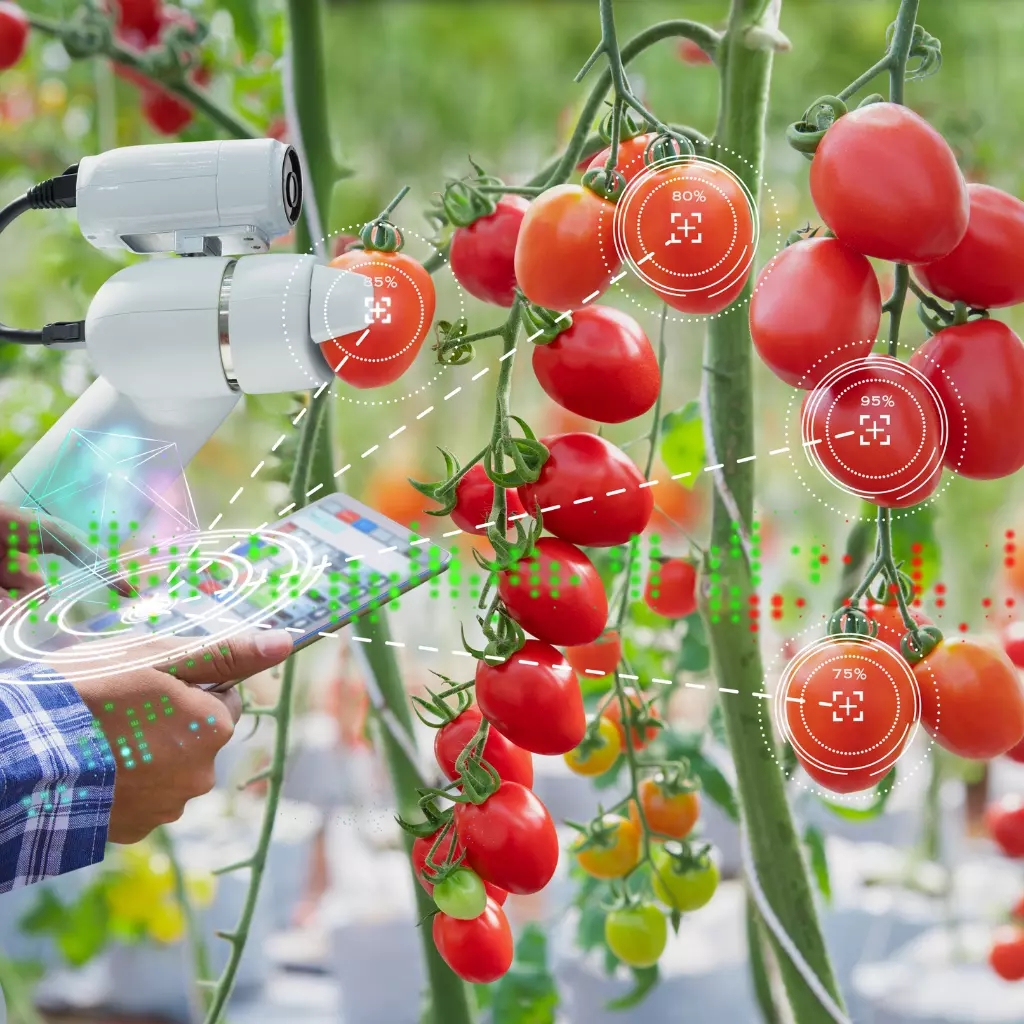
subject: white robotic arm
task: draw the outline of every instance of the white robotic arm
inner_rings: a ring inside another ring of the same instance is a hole
[[[96,293],[84,322],[84,341],[99,378],[0,483],[0,502],[31,507],[85,530],[104,519],[99,493],[90,497],[85,475],[97,472],[97,460],[86,457],[102,437],[116,438],[116,456],[98,464],[131,469],[117,495],[119,522],[143,521],[154,500],[146,478],[148,462],[132,455],[173,446],[174,462],[183,469],[229,414],[242,394],[263,394],[316,388],[332,376],[317,344],[361,329],[375,300],[370,278],[322,266],[310,255],[221,255],[265,250],[270,238],[285,233],[298,216],[302,185],[292,149],[272,140],[133,147],[83,160],[78,169],[76,204],[82,233],[98,247],[124,247],[136,252],[174,251],[199,258],[160,258],[133,265],[113,275]]]

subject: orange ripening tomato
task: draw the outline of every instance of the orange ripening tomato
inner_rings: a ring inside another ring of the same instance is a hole
[[[579,309],[593,295],[605,290],[621,265],[614,244],[613,220],[616,206],[581,185],[563,184],[549,189],[534,199],[521,224],[514,257],[515,275],[521,289],[530,301],[542,307],[559,311]]]
[[[788,668],[777,698],[785,701],[786,736],[806,774],[827,789],[841,793],[857,792],[875,786],[901,755],[917,716],[920,702],[906,663],[888,648],[866,639],[828,638],[806,649]]]
[[[600,709],[600,714],[614,724],[619,734],[620,744],[624,750],[626,744],[626,734],[623,726],[622,711],[617,695],[613,692]],[[657,735],[660,729],[654,725],[645,726],[642,736],[636,725],[631,723],[630,728],[630,740],[634,750],[643,750]],[[634,709],[640,709],[644,702],[641,696],[631,687],[625,687],[624,692],[627,704]],[[654,719],[659,717],[655,708],[651,706],[647,712]],[[633,713],[630,709],[629,714],[631,720]]]
[[[399,379],[412,364],[431,326],[435,309],[435,293],[432,278],[419,262],[401,252],[385,252],[373,250],[350,250],[331,260],[330,266],[360,274],[374,281],[374,304],[367,314],[368,321],[365,328],[320,344],[321,350],[330,367],[338,377],[356,388],[373,388],[387,385]]]
[[[907,631],[898,606],[895,602],[885,604],[869,601],[864,609],[868,619],[878,623],[877,639],[893,649],[896,653],[901,653],[901,641]],[[911,617],[919,626],[934,625],[926,614],[915,608],[910,608]]]
[[[622,174],[627,185],[637,176],[645,170],[644,154],[647,147],[657,137],[657,133],[649,133],[636,136],[620,143],[615,164],[615,170]],[[610,153],[610,147],[606,147],[591,160],[588,170],[600,169],[604,167]]]
[[[643,778],[638,787],[641,808],[649,829],[656,834],[656,838],[681,840],[688,836],[698,820],[700,808],[700,799],[698,791],[666,792],[663,787],[664,777]],[[640,820],[635,801],[630,801],[629,817],[640,829]]]
[[[755,226],[747,195],[737,178],[725,169],[698,161],[686,161],[657,171],[636,182],[619,199],[616,215],[624,248],[647,284],[671,307],[688,314],[713,314],[728,307],[743,289],[752,266]]]
[[[393,468],[381,467],[374,471],[367,483],[364,499],[365,503],[388,518],[408,527],[413,521],[421,524],[426,521],[425,508],[430,502],[410,484],[409,477],[418,478],[415,472],[404,473]]]
[[[641,829],[631,821],[616,814],[605,814],[601,820],[602,838],[583,849],[579,848],[584,841],[582,837],[574,844],[573,852],[581,868],[593,877],[601,879],[613,879],[623,877],[639,863],[641,852]]]
[[[599,677],[612,674],[621,659],[622,646],[619,634],[616,630],[609,630],[596,640],[588,644],[566,647],[564,653],[566,659],[579,676]]]
[[[966,636],[946,639],[912,668],[920,689],[922,723],[939,745],[962,758],[985,760],[1004,754],[1018,744],[1024,736],[1024,693],[1015,668],[1005,653],[993,644]]]

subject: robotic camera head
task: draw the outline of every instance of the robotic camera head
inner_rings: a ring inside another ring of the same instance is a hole
[[[171,253],[179,255],[239,255],[266,252],[272,239],[287,233],[297,221],[301,210],[303,187],[299,162],[294,149],[272,138],[149,145],[119,148],[78,162],[76,204],[79,226],[86,239],[99,249],[122,248],[138,254]]]

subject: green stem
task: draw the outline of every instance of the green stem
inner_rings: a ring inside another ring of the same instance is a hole
[[[919,4],[919,0],[901,0],[897,16],[889,53],[890,93],[890,102],[903,104],[906,68],[910,52]]]
[[[822,934],[801,847],[786,797],[783,775],[774,752],[764,738],[765,715],[761,702],[751,696],[763,689],[763,672],[757,638],[739,617],[709,611],[706,591],[701,602],[711,649],[715,678],[740,692],[739,698],[721,703],[727,735],[735,766],[743,820],[759,882],[774,912],[807,963],[837,1002],[840,997]],[[754,449],[751,338],[746,317],[734,316],[710,320],[704,362],[710,421],[704,424],[718,458],[724,465],[721,476],[743,521],[733,524],[720,485],[715,488],[711,541],[721,552],[718,586],[744,609],[753,590],[750,568],[743,553],[732,554],[734,532],[749,530],[753,512],[754,462],[736,462]],[[759,17],[762,0],[733,0],[722,53],[722,98],[714,154],[745,182],[756,202],[759,195],[772,52],[744,46],[743,31]],[[831,1022],[830,1015],[773,937],[773,947],[797,1023]],[[749,280],[738,302],[748,302],[753,284]]]
[[[838,99],[847,100],[880,74],[888,70],[890,66],[890,56],[888,52],[885,56],[851,83],[838,94]]]
[[[763,1024],[781,1024],[775,1005],[765,948],[766,937],[765,930],[753,898],[748,894],[745,899],[746,932],[749,958],[756,1000],[761,1013]]]
[[[377,621],[365,620],[361,633],[374,641],[364,646],[364,651],[383,701],[414,745],[413,728],[405,690],[392,649],[386,643],[391,638],[386,615],[379,611]],[[431,1024],[472,1024],[473,1019],[468,1000],[466,987],[442,960],[434,944],[429,923],[421,923],[420,930],[430,992],[430,1010],[433,1018],[423,1018]],[[417,801],[417,790],[422,784],[418,767],[410,762],[402,745],[392,735],[389,729],[382,727],[380,731],[394,791],[398,801],[398,813],[405,821],[416,822],[424,820]],[[416,879],[414,883],[417,907],[417,919],[423,922],[437,908]],[[403,840],[407,853],[411,855],[414,838],[403,831]]]
[[[212,999],[212,991],[198,983],[212,978],[207,945],[192,902],[186,887],[184,873],[177,857],[174,842],[168,830],[164,825],[154,830],[153,837],[155,844],[168,858],[171,867],[175,894],[183,914],[186,935],[193,963],[197,1004],[202,1008],[202,1012],[206,1013]]]

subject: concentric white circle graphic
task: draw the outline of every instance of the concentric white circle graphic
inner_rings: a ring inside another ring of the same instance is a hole
[[[98,575],[96,568],[81,568],[66,575],[52,592],[43,587],[25,594],[0,613],[0,659],[26,663],[43,662],[72,682],[165,663],[249,631],[305,594],[323,575],[330,563],[314,560],[313,551],[297,533],[266,529],[256,530],[228,529],[189,534],[120,555],[118,571]],[[136,581],[141,596],[110,604],[107,582]],[[155,652],[153,639],[164,641]]]

